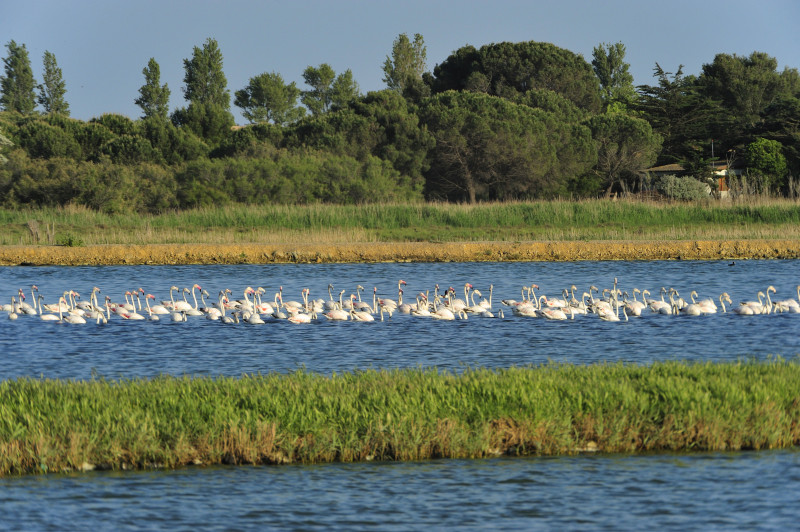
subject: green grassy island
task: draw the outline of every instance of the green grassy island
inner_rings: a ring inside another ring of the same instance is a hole
[[[456,374],[432,369],[370,370],[324,376],[302,371],[286,375],[247,375],[237,378],[160,377],[155,379],[70,381],[25,378],[0,382],[0,476],[102,469],[174,468],[189,465],[317,463],[334,461],[401,460],[606,452],[721,450],[787,448],[800,443],[800,361],[777,359],[762,362],[710,363],[664,362],[643,366],[618,363],[581,366],[554,364],[493,370],[476,368]]]

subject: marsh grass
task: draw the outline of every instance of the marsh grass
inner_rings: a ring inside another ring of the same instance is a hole
[[[605,452],[720,450],[784,448],[800,443],[800,362],[777,359],[765,362],[709,363],[662,362],[649,366],[614,364],[579,366],[555,364],[494,370],[472,369],[456,374],[431,369],[373,370],[323,376],[303,371],[285,375],[246,375],[239,378],[175,378],[166,376],[154,379],[73,381],[22,379],[0,382],[0,475],[72,471],[88,464],[114,469],[176,467],[191,464],[244,464],[482,457],[498,455],[563,454],[595,449]]]
[[[752,198],[733,202],[660,203],[634,200],[607,201],[602,200],[490,203],[473,205],[432,203],[416,204],[319,205],[299,206],[271,205],[234,205],[164,213],[156,215],[107,214],[76,206],[16,210],[0,209],[0,245],[52,244],[70,237],[83,244],[280,243],[313,243],[419,241],[638,240],[681,240],[800,239],[800,202],[787,200]],[[47,227],[48,239],[33,231],[30,227]]]

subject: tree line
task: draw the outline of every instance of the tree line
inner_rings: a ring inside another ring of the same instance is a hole
[[[160,66],[152,57],[142,71],[144,82],[134,103],[143,111],[137,119],[110,113],[84,121],[70,119],[66,87],[54,55],[45,51],[42,84],[35,82],[26,46],[9,41],[0,83],[0,204],[7,207],[79,204],[109,212],[142,212],[230,203],[344,203],[435,200],[464,202],[598,196],[615,192],[637,192],[646,186],[643,171],[655,165],[679,164],[693,183],[716,185],[711,176],[714,160],[746,166],[748,176],[764,193],[794,195],[794,178],[800,171],[800,76],[795,68],[778,69],[778,60],[757,51],[746,57],[720,53],[696,75],[685,75],[681,64],[671,73],[655,63],[653,84],[634,87],[623,43],[597,45],[590,61],[568,50],[537,41],[461,47],[428,72],[423,36],[400,34],[383,64],[385,90],[362,93],[350,70],[337,74],[329,65],[309,66],[303,71],[304,88],[274,72],[260,73],[231,95],[223,70],[223,55],[217,42],[210,37],[184,61],[184,106],[169,112],[170,87],[161,83]],[[231,100],[250,124],[236,127],[231,110]]]

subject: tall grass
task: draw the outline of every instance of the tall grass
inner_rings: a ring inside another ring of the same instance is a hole
[[[800,443],[800,362],[777,359],[765,362],[711,363],[662,362],[649,366],[606,364],[589,366],[555,365],[494,370],[473,369],[457,374],[432,369],[372,370],[323,376],[302,371],[287,375],[246,375],[239,378],[172,378],[76,381],[22,379],[0,382],[0,475],[69,471],[89,464],[110,468],[176,467],[189,464],[268,463],[423,459],[441,457],[483,457],[501,454],[559,454],[591,449],[610,452],[754,449],[788,447]]]
[[[0,245],[55,244],[69,235],[86,244],[205,243],[325,243],[348,242],[426,241],[616,240],[652,240],[800,238],[800,205],[797,201],[753,199],[749,202],[723,203],[708,201],[693,203],[665,203],[597,200],[494,203],[472,205],[432,203],[422,204],[370,204],[358,206],[326,205],[295,206],[275,205],[236,205],[171,212],[155,215],[106,214],[75,206],[44,209],[0,210],[0,223],[5,228],[0,237]],[[30,230],[32,222],[51,231],[47,238]]]

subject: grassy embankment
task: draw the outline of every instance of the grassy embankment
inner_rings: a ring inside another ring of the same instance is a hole
[[[420,459],[443,457],[484,457],[502,454],[566,454],[584,451],[621,452],[668,450],[723,450],[785,448],[800,443],[800,362],[779,360],[722,364],[667,362],[646,366],[607,364],[587,366],[555,365],[493,370],[475,369],[459,374],[419,369],[356,372],[323,376],[302,372],[286,375],[246,376],[239,378],[163,378],[122,381],[62,381],[23,379],[0,382],[0,475],[71,471],[98,467],[119,469],[182,466],[192,464],[237,464]]]
[[[596,200],[459,205],[430,203],[418,204],[343,206],[338,205],[282,206],[276,205],[254,206],[237,205],[166,213],[158,215],[105,214],[78,207],[11,210],[0,208],[0,246],[28,245],[161,244],[281,243],[330,244],[341,242],[421,242],[548,241],[665,241],[700,240],[800,239],[800,205],[797,201],[749,199],[735,202],[666,203]]]

